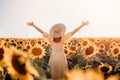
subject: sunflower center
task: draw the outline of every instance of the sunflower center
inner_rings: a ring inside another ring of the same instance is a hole
[[[86,52],[85,50],[86,55],[89,55],[93,53],[94,52],[94,48],[92,46],[88,46],[90,47],[86,48]]]
[[[105,51],[103,49],[99,49],[99,52],[102,53]]]
[[[110,44],[110,48],[113,48],[115,46],[111,45]]]
[[[114,54],[118,54],[119,52],[118,48],[115,48],[114,50]]]
[[[25,67],[25,63],[20,62],[20,60],[19,60],[21,56],[17,55],[13,55],[12,60],[12,65],[17,72],[23,75],[27,74],[26,73]]]
[[[65,49],[64,48],[64,53],[67,54],[69,52]]]
[[[3,48],[0,48],[0,60],[4,59],[3,58],[4,50]]]
[[[104,48],[104,45],[102,44],[100,44],[100,48]]]
[[[73,46],[71,47],[70,48],[71,51],[75,51],[76,49],[77,48]]]
[[[68,45],[71,45],[71,43],[68,43]]]
[[[35,48],[32,50],[32,54],[35,56],[38,56],[42,54],[42,50],[39,48]]]
[[[101,71],[105,73],[107,73],[109,70],[109,68],[105,66],[101,68]]]
[[[83,46],[85,46],[89,43],[86,41],[85,41],[83,42]]]
[[[27,45],[27,49],[30,49],[30,47],[31,46]]]

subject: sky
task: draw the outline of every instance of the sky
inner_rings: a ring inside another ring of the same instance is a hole
[[[0,0],[0,38],[6,37],[9,38],[37,38],[42,37],[41,33],[40,33],[32,27],[31,26],[27,26],[26,23],[32,21],[40,28],[45,31],[49,33],[49,29],[55,24],[58,23],[62,23],[66,25],[66,32],[69,32],[81,25],[82,21],[89,21],[90,23],[89,25],[84,27],[79,31],[75,34],[74,33],[73,37],[120,37],[120,0]]]

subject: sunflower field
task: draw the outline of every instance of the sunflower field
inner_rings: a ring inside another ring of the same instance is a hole
[[[120,38],[72,38],[70,41],[65,43],[64,48],[64,52],[67,58],[69,71],[67,72],[66,73],[66,78],[64,79],[59,79],[62,80],[120,80]],[[52,48],[51,50],[51,45],[43,38],[0,38],[0,80],[44,80],[51,79],[51,75],[49,69],[48,71],[49,66],[48,64],[49,58],[51,54]]]

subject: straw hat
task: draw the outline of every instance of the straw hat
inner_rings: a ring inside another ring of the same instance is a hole
[[[66,30],[66,26],[64,24],[58,23],[59,24],[55,24],[50,30],[50,35],[53,37],[57,38],[63,36]]]

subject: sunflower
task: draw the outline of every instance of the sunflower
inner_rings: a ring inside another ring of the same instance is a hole
[[[29,51],[31,47],[31,45],[30,44],[26,44],[25,46],[25,50],[26,49]]]
[[[67,42],[66,41],[65,46],[71,46],[72,44],[72,42]]]
[[[11,74],[9,75],[13,78],[11,79],[24,80],[33,80],[33,75],[39,77],[39,75],[35,68],[30,64],[30,61],[26,53],[25,53],[21,51],[19,51],[15,48],[11,47],[11,49],[9,50],[7,55],[5,55],[5,60],[7,67],[8,74]]]
[[[86,68],[85,75],[85,80],[104,80],[104,78],[103,74],[95,70],[88,68],[87,70]],[[97,75],[97,76],[96,77],[96,75]]]
[[[90,57],[98,52],[98,50],[95,44],[90,44],[90,45],[86,47],[83,51],[83,54],[84,58],[88,59]]]
[[[81,47],[81,43],[79,41],[76,45],[76,46]]]
[[[110,53],[108,54],[110,54],[114,57],[118,57],[118,56],[120,53],[120,47],[119,49],[118,45],[113,46],[110,50]]]
[[[68,46],[66,45],[64,45],[64,48],[68,48]]]
[[[11,39],[9,42],[9,45],[12,46],[16,47],[17,44],[15,39]]]
[[[101,54],[105,53],[105,50],[103,49],[99,49],[99,53]]]
[[[109,44],[109,49],[111,49],[118,44],[115,42],[111,42],[110,46]]]
[[[96,44],[100,42],[102,40],[98,38],[94,38],[94,43]]]
[[[105,53],[105,45],[104,44],[100,44],[99,43],[98,48],[99,53]]]
[[[3,42],[3,46],[9,48],[10,46],[9,42],[11,41],[8,42],[4,41]]]
[[[44,45],[47,46],[50,44],[46,41],[44,41]]]
[[[120,47],[120,42],[116,44],[118,44],[118,47]]]
[[[105,49],[105,44],[100,44],[97,46],[101,49]]]
[[[42,45],[48,46],[50,43],[46,40],[48,39],[43,38],[42,42],[44,44]]]
[[[120,76],[118,75],[113,75],[109,76],[106,80],[120,80]]]
[[[73,45],[69,47],[69,51],[72,53],[76,53],[78,48],[77,46]]]
[[[25,40],[21,39],[17,39],[16,42],[16,48],[20,50],[24,50],[23,49],[27,43],[26,42]]]
[[[82,48],[86,48],[90,43],[91,42],[87,39],[86,39],[82,41],[81,46]]]
[[[85,80],[85,76],[83,75],[85,75],[83,70],[81,69],[72,69],[74,70],[70,70],[67,72],[66,73],[67,80]]]
[[[68,48],[64,48],[64,51],[65,55],[69,55],[69,49]]]
[[[31,48],[29,54],[30,52],[30,57],[34,59],[37,58],[42,58],[45,54],[45,49],[41,46],[37,44],[36,44]]]
[[[105,63],[105,65],[103,62],[102,64],[98,66],[98,71],[104,73],[110,73],[112,70],[112,66],[109,65]]]
[[[0,47],[0,67],[4,67],[5,65],[4,58],[7,51],[7,50],[8,49],[3,46],[4,42],[2,40]]]
[[[31,46],[34,46],[37,42],[37,40],[35,39],[31,39],[30,42]]]
[[[32,48],[31,47],[30,43],[27,43],[22,46],[18,46],[17,49],[18,49],[25,52],[30,52],[28,51]]]
[[[117,46],[116,48],[114,48],[112,52],[112,56],[116,57],[120,54],[120,50]]]
[[[39,39],[38,39],[37,43],[41,45],[43,45],[48,46],[49,44],[49,43],[45,38],[41,38]]]
[[[4,64],[4,57],[5,51],[3,47],[0,47],[0,66],[4,66],[5,62]]]

